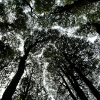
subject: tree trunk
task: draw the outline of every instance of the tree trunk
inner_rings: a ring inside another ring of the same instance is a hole
[[[25,54],[20,60],[17,73],[15,75],[7,88],[4,93],[1,100],[12,100],[12,95],[13,95],[18,84],[20,79],[21,79],[22,76],[24,72],[25,66],[25,62],[29,54],[29,53],[33,47],[37,45],[37,43],[45,42],[46,41],[50,39],[50,37],[45,38],[47,39],[39,40],[39,41],[36,39],[35,43],[31,45],[29,45],[29,46],[26,50],[24,47],[25,51],[24,49]]]
[[[88,80],[81,72],[78,68],[74,67],[74,68],[79,75],[89,88],[93,94],[97,99],[98,100],[100,100],[100,94],[96,88],[92,85],[91,81]]]
[[[75,96],[72,92],[69,87],[62,74],[60,73],[59,73],[62,78],[64,83],[65,83],[66,87],[65,85],[66,89],[68,89],[69,92],[73,100],[77,100]]]
[[[77,82],[75,78],[70,72],[67,68],[68,73],[67,73],[60,67],[62,72],[63,72],[70,82],[77,94],[79,96],[81,100],[88,100],[81,88],[80,88],[78,83]]]
[[[12,95],[14,94],[16,87],[19,82],[20,79],[24,72],[25,66],[25,62],[26,58],[23,56],[20,61],[18,71],[17,72],[13,78],[11,82],[5,91],[3,95],[1,100],[12,100]]]
[[[98,100],[100,100],[100,94],[96,88],[92,85],[91,81],[88,80],[82,73],[79,69],[80,68],[75,67],[75,65],[70,61],[66,55],[65,53],[64,56],[67,62],[68,61],[70,64],[72,69],[73,68],[79,75],[89,88],[93,94],[97,99]]]
[[[18,84],[20,79],[21,79],[22,76],[24,72],[25,66],[25,61],[27,58],[31,49],[38,43],[37,41],[32,45],[28,45],[30,46],[26,49],[28,50],[25,50],[25,55],[22,57],[21,58],[19,64],[17,73],[15,75],[7,88],[4,93],[1,100],[12,100],[12,95],[13,95]],[[40,42],[41,42],[41,41],[40,40]]]

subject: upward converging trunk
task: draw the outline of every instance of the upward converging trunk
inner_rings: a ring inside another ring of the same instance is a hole
[[[70,88],[65,80],[63,75],[60,73],[59,73],[62,78],[62,79],[66,86],[65,85],[66,89],[68,89],[69,92],[73,100],[77,100],[75,96],[72,92]]]
[[[26,88],[24,92],[24,94],[22,98],[22,100],[25,100],[27,97],[29,90],[31,84],[29,83],[31,83],[31,79],[32,75],[31,75],[28,81],[26,82],[28,82]]]
[[[3,95],[1,100],[12,100],[12,96],[15,91],[17,85],[20,79],[24,72],[25,66],[25,62],[26,58],[24,57],[22,57],[20,61],[19,67],[17,72],[13,78],[11,82],[5,91]]]
[[[30,45],[27,49],[26,51],[25,49],[25,55],[22,57],[21,58],[19,64],[17,73],[15,75],[7,88],[4,93],[1,100],[12,100],[12,95],[13,95],[18,84],[20,79],[21,79],[22,74],[23,75],[25,67],[25,61],[27,58],[31,49],[38,43],[37,41],[32,45]]]
[[[82,100],[88,100],[81,88],[80,89],[79,85],[74,77],[70,72],[71,71],[66,70],[69,72],[67,74],[60,66],[61,71],[63,72],[70,82],[77,94],[80,98]]]
[[[13,95],[18,84],[20,79],[21,79],[22,76],[24,72],[25,66],[25,62],[29,54],[29,53],[33,47],[37,45],[39,43],[46,41],[50,39],[50,37],[48,37],[42,40],[38,40],[36,39],[35,43],[31,45],[29,45],[29,46],[25,51],[25,55],[22,57],[21,58],[19,64],[17,73],[15,75],[7,88],[4,93],[1,100],[12,100],[12,95]],[[24,47],[24,49],[25,49],[25,48]]]
[[[79,69],[80,68],[75,67],[75,65],[70,61],[66,55],[65,53],[64,55],[65,59],[70,63],[72,69],[73,68],[79,75],[89,88],[93,94],[97,99],[98,100],[100,100],[100,94],[96,88],[92,85],[91,81],[88,80],[82,73]]]

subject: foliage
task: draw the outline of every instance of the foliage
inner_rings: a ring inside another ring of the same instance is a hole
[[[93,1],[95,0],[82,0],[84,1],[76,0],[61,0],[58,3],[57,0],[13,0],[3,0],[0,4],[0,73],[0,80],[1,88],[6,88],[3,96],[8,97],[7,99],[11,100],[12,97],[15,100],[49,100],[50,98],[53,100],[72,100],[72,96],[71,96],[67,86],[66,87],[66,82],[76,99],[79,100],[80,97],[68,78],[67,74],[71,79],[75,86],[77,82],[79,88],[81,89],[86,96],[88,100],[96,100],[96,97],[91,90],[86,84],[86,83],[76,70],[72,66],[73,64],[76,69],[81,70],[81,74],[91,82],[99,94],[100,89],[99,88],[99,78],[100,70],[99,72],[100,60],[99,62],[100,57],[99,46],[100,42],[99,37],[100,31],[98,27],[100,26],[100,4],[99,0]],[[19,81],[13,84],[14,87],[10,89],[11,92],[15,88],[16,89],[14,94],[9,95],[6,93],[7,89],[12,85],[14,79]],[[91,38],[91,36],[93,37],[97,36],[98,39],[93,43],[89,42],[87,37]],[[68,59],[64,56],[64,52]],[[11,76],[13,73],[14,77]],[[19,76],[19,78],[15,76]],[[62,79],[61,74],[63,77]],[[19,75],[16,74],[19,73]],[[1,99],[4,100],[6,99]]]
[[[35,5],[34,3],[36,11],[39,13],[48,12],[46,11],[51,11],[52,7],[55,3],[55,0],[45,0],[47,1],[43,0],[35,0]]]

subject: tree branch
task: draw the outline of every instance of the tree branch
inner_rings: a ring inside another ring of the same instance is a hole
[[[78,0],[74,2],[75,3],[68,5],[70,4],[67,4],[64,6],[59,7],[59,6],[55,9],[53,13],[55,14],[56,13],[71,12],[71,10],[80,8],[81,7],[95,2],[100,1],[100,0]]]
[[[27,0],[23,0],[24,3],[25,1],[25,4],[29,6],[31,10],[31,15],[33,11],[33,9],[30,4]]]

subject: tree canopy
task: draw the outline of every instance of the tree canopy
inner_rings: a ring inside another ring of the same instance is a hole
[[[1,0],[0,3],[0,88],[2,92],[0,93],[1,97],[0,96],[1,100],[99,100],[100,98],[100,70],[100,39],[100,0],[41,0]]]

